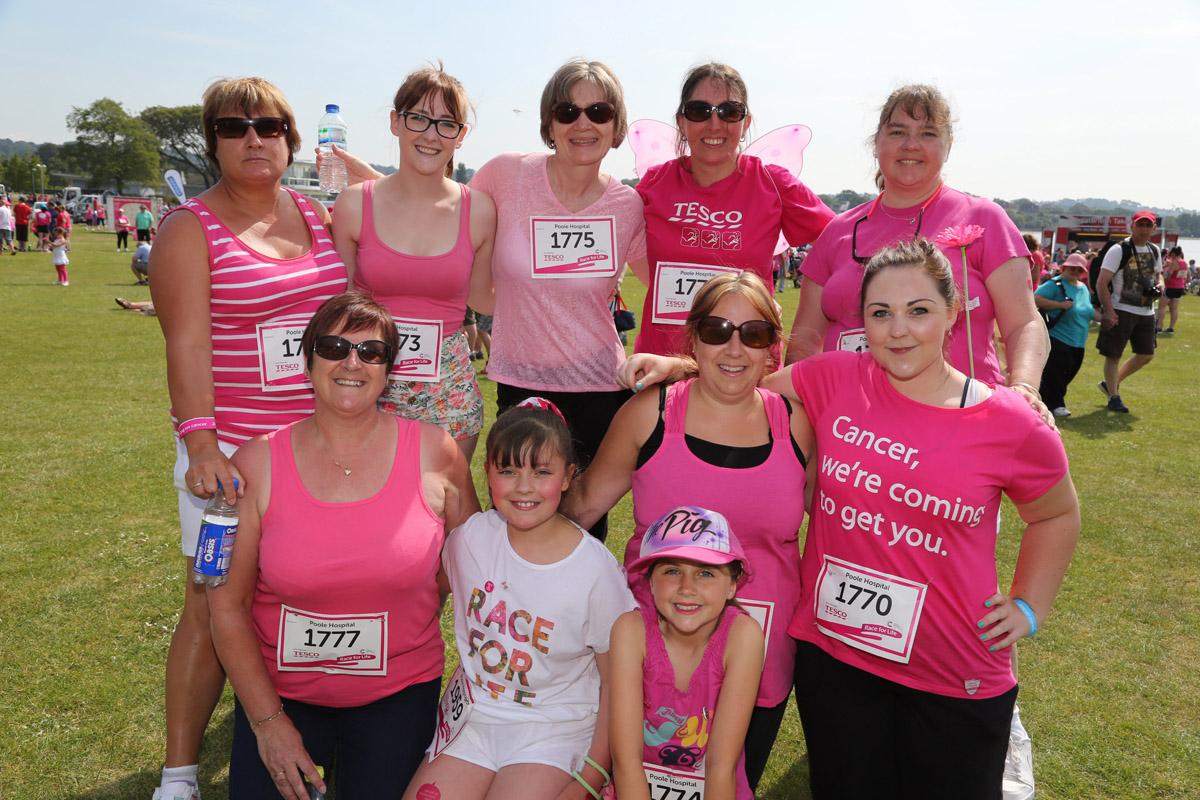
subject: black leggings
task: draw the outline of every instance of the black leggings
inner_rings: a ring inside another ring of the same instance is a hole
[[[401,797],[415,773],[434,735],[441,679],[410,686],[394,694],[364,706],[345,708],[323,707],[286,699],[282,701],[287,714],[301,735],[305,748],[315,764],[323,767],[326,779],[341,800],[360,800]],[[271,776],[261,760],[254,735],[241,705],[235,704],[234,736],[230,761],[229,800],[258,800],[280,796]]]
[[[1065,406],[1065,397],[1068,386],[1077,374],[1082,364],[1085,353],[1085,348],[1074,347],[1050,336],[1050,351],[1042,373],[1039,392],[1045,405],[1051,409]]]
[[[122,230],[117,232],[117,247],[128,249],[128,231]]]
[[[912,689],[842,663],[809,642],[798,642],[794,685],[809,757],[810,783],[814,800],[863,800],[867,798],[909,798],[927,800],[1001,800],[1003,774],[1017,687],[993,698],[976,699],[953,698]]]
[[[559,408],[566,420],[572,434],[581,468],[585,468],[595,455],[617,411],[634,394],[628,390],[601,392],[571,392],[541,391],[497,383],[497,414],[501,413],[529,397],[540,396],[552,402]],[[604,541],[607,534],[607,514],[588,531],[597,539]]]
[[[745,768],[749,786],[752,791],[756,791],[766,766],[778,734],[787,706],[787,699],[774,707],[756,706],[753,710],[744,744]]]

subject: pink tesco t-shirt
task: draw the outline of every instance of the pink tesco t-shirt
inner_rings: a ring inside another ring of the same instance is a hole
[[[965,409],[932,407],[914,401],[897,392],[869,353],[823,353],[792,365],[791,377],[815,431],[819,458],[811,519],[801,565],[802,599],[787,631],[792,637],[813,643],[838,660],[904,686],[945,696],[990,698],[1015,686],[1009,650],[988,651],[976,623],[987,612],[982,603],[999,589],[995,559],[1001,494],[1020,504],[1039,498],[1067,474],[1068,464],[1061,440],[1013,391],[999,386],[987,400]]]
[[[1011,258],[1028,258],[1030,254],[1019,232],[1002,208],[992,202],[945,186],[919,217],[921,235],[931,240],[948,227],[967,223],[984,227],[984,236],[966,248],[970,296],[965,305],[970,309],[976,378],[985,382],[1004,383],[992,339],[996,311],[984,281],[997,269]],[[861,285],[864,268],[851,257],[855,223],[866,216],[874,200],[838,215],[824,230],[801,267],[805,279],[823,287],[820,306],[828,322],[823,349],[856,351],[865,350],[860,302]],[[857,256],[868,259],[885,246],[911,239],[917,230],[918,207],[892,210],[884,204],[857,227]],[[960,314],[950,334],[949,362],[963,372],[968,372],[965,314]],[[960,294],[964,288],[961,249],[941,247],[951,265]]]
[[[635,351],[670,355],[684,351],[683,327],[696,289],[720,271],[751,270],[771,287],[775,251],[781,231],[790,244],[797,246],[813,242],[834,215],[812,191],[783,167],[765,164],[755,156],[740,156],[735,172],[710,186],[699,186],[692,177],[690,157],[684,156],[650,169],[636,187],[645,205],[647,252],[651,275]]]
[[[615,293],[624,264],[645,257],[645,239],[641,200],[634,190],[612,177],[604,194],[588,208],[573,213],[564,208],[550,187],[547,171],[548,153],[505,154],[493,158],[476,173],[470,185],[491,195],[497,208],[497,229],[492,265],[495,288],[495,307],[488,375],[495,382],[535,390],[576,392],[621,390],[614,373],[625,357],[608,304]],[[556,272],[551,259],[563,258],[574,264],[582,248],[588,250],[577,262],[595,265],[592,271]],[[538,235],[540,267],[535,278],[535,231]],[[562,245],[559,252],[552,252],[555,244]]]

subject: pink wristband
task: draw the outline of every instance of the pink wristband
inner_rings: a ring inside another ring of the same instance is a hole
[[[217,426],[214,417],[199,417],[187,420],[179,424],[177,428],[177,435],[181,439],[190,433],[199,430],[216,430]]]

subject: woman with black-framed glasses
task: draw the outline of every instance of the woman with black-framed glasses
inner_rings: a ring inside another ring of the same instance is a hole
[[[206,501],[219,490],[232,501],[248,488],[230,459],[237,447],[255,436],[303,418],[312,412],[312,396],[297,346],[301,332],[320,303],[346,289],[346,272],[327,232],[328,213],[318,204],[280,184],[300,142],[291,109],[279,89],[259,77],[217,81],[205,91],[201,114],[207,156],[221,174],[215,185],[164,218],[150,258],[158,281],[150,290],[166,342],[167,374],[173,417],[177,420],[175,480],[182,533],[182,549],[188,574]],[[212,644],[208,604],[203,587],[187,577],[183,613],[172,637],[166,672],[167,765],[156,797],[198,797],[196,770],[201,740],[226,679]]]
[[[862,352],[866,346],[863,321],[856,301],[865,263],[883,247],[922,236],[935,240],[948,226],[982,226],[982,237],[965,247],[968,275],[963,276],[963,255],[958,245],[941,245],[952,265],[960,292],[966,287],[969,296],[949,340],[951,364],[978,379],[1014,388],[1050,418],[1038,401],[1037,388],[1048,350],[1045,328],[1032,300],[1028,247],[1002,208],[987,199],[969,195],[945,185],[941,172],[953,142],[951,110],[945,97],[933,86],[909,85],[895,90],[882,107],[871,142],[878,164],[876,183],[881,193],[871,201],[840,214],[829,225],[813,247],[803,267],[804,280],[786,357],[788,364],[829,349]],[[1000,368],[991,332],[998,325],[1006,350],[1006,371]],[[969,313],[971,337],[968,344],[967,323]]]
[[[745,741],[745,774],[752,790],[761,777],[776,738],[791,690],[795,644],[785,632],[800,596],[798,532],[805,513],[806,460],[813,452],[813,434],[803,411],[788,406],[778,394],[758,388],[758,383],[778,365],[776,355],[783,331],[779,311],[766,285],[751,271],[716,275],[697,291],[684,327],[686,353],[691,355],[681,373],[691,379],[638,394],[620,409],[591,467],[581,475],[562,508],[584,526],[612,507],[632,488],[635,531],[624,554],[626,565],[638,556],[638,545],[647,527],[673,507],[703,502],[726,517],[745,548],[751,577],[738,593],[739,603],[764,627],[766,646],[763,673]],[[634,580],[630,585],[639,600],[647,598],[647,587]]]
[[[247,480],[227,584],[210,589],[214,641],[237,696],[229,779],[230,797],[308,799],[305,779],[324,791],[328,780],[342,797],[401,797],[434,734],[444,658],[439,624],[442,545],[447,533],[479,509],[466,458],[443,428],[386,413],[376,406],[394,359],[402,352],[402,338],[387,310],[361,292],[350,291],[332,298],[317,310],[299,340],[299,350],[315,396],[312,416],[247,442],[232,459]]]
[[[649,169],[636,188],[645,205],[647,248],[651,275],[635,350],[640,353],[676,354],[687,344],[682,330],[696,289],[716,274],[732,270],[750,270],[771,286],[775,252],[781,232],[792,246],[802,246],[816,239],[834,213],[787,169],[740,153],[752,122],[746,85],[739,72],[726,64],[710,63],[693,68],[685,78],[676,114],[678,158]]]
[[[395,94],[390,129],[399,141],[399,167],[393,174],[353,185],[340,195],[334,211],[334,238],[353,285],[370,293],[390,311],[402,336],[401,350],[380,403],[393,414],[441,425],[458,443],[469,461],[483,423],[483,402],[470,357],[471,349],[462,325],[467,305],[487,312],[492,308],[491,257],[496,221],[495,207],[488,195],[452,180],[455,156],[467,133],[468,98],[462,83],[439,67],[426,67],[408,75]]]

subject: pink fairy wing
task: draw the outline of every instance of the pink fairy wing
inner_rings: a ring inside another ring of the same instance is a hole
[[[802,170],[804,150],[810,142],[812,137],[811,129],[801,124],[790,124],[772,130],[752,141],[743,152],[747,155],[756,156],[765,164],[782,166],[794,175],[798,176]],[[787,249],[789,245],[781,233],[773,254],[778,255]]]
[[[644,177],[647,171],[653,167],[676,158],[676,129],[670,125],[653,119],[641,119],[632,123],[629,127],[627,139],[635,158],[635,171],[639,178]]]

